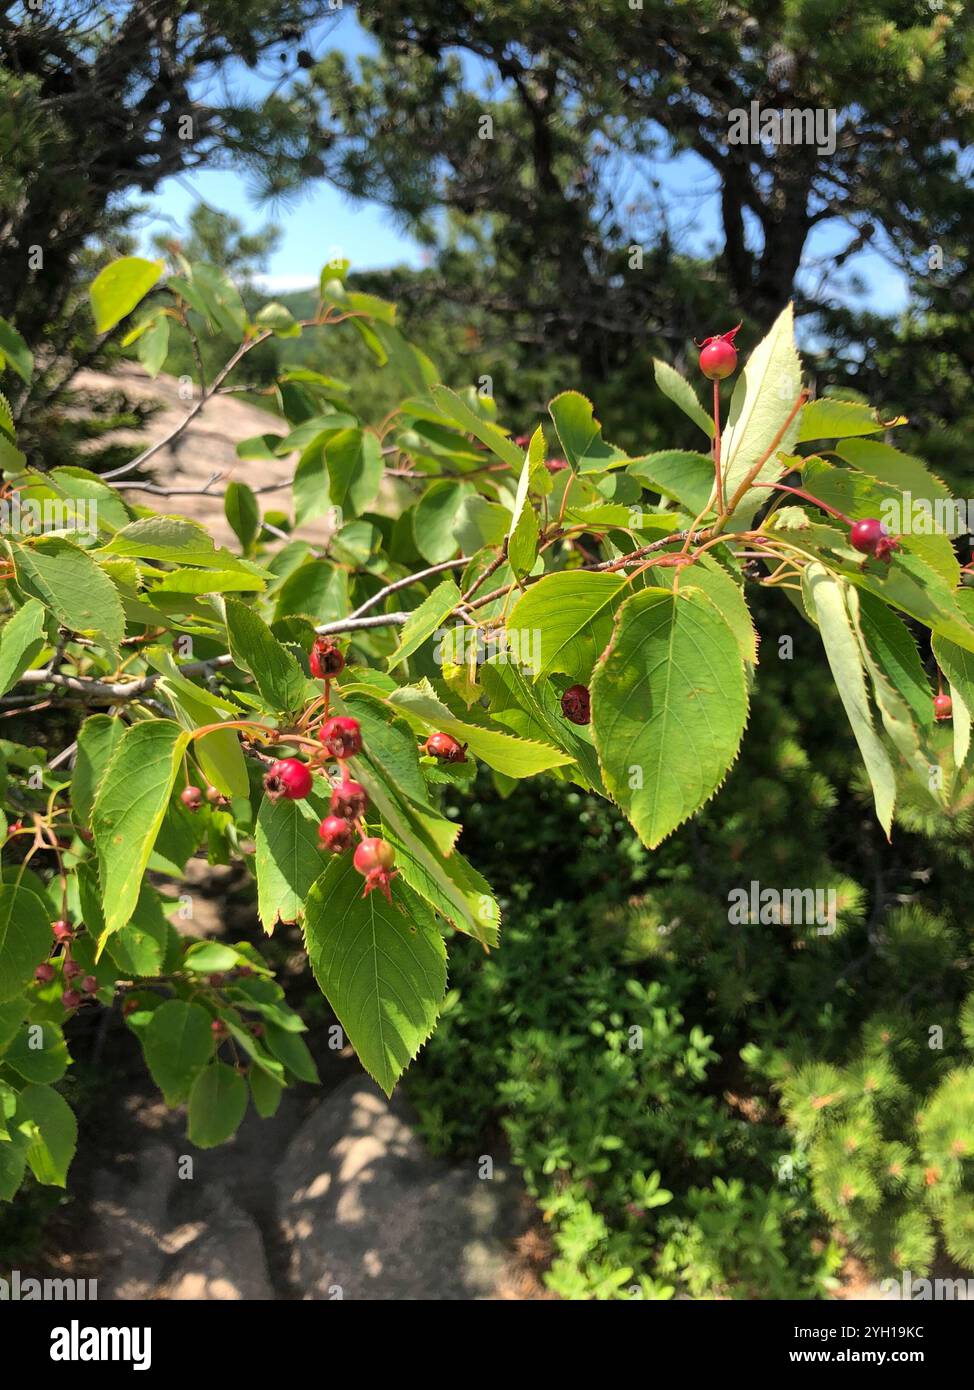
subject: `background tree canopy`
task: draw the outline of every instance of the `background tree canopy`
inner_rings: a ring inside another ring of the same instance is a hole
[[[962,3],[837,5],[822,2],[754,5],[644,3],[636,8],[606,0],[569,9],[553,0],[388,4],[355,8],[379,50],[356,61],[329,47],[331,30],[314,4],[248,2],[101,4],[77,1],[49,11],[10,7],[0,22],[3,88],[0,312],[31,338],[43,327],[68,360],[91,353],[73,288],[98,239],[123,252],[137,196],[180,171],[227,165],[248,170],[260,192],[280,200],[323,177],[351,195],[383,202],[431,246],[429,270],[386,277],[384,288],[414,319],[450,326],[456,353],[524,410],[539,403],[568,365],[620,421],[621,439],[646,421],[643,363],[661,349],[678,362],[690,338],[743,316],[759,330],[794,293],[803,334],[816,350],[821,383],[852,387],[907,414],[926,435],[940,425],[938,466],[966,466],[967,381],[972,364],[971,301],[965,276],[974,206],[967,157],[974,121],[974,20]],[[835,153],[810,145],[728,144],[730,112],[760,106],[836,111]],[[660,185],[662,165],[692,152],[719,198],[720,228],[711,248],[690,244]],[[911,310],[900,322],[857,309],[836,278],[875,248],[909,277]],[[45,274],[22,275],[25,247],[44,244]],[[816,253],[812,237],[827,228],[828,251]],[[243,79],[250,72],[266,80],[258,92]]]

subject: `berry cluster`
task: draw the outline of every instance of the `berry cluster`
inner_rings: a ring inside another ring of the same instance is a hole
[[[95,995],[99,987],[97,979],[93,974],[84,974],[82,966],[71,957],[70,950],[75,937],[75,930],[66,918],[60,918],[50,924],[56,949],[61,947],[62,969],[62,978],[66,986],[61,995],[61,1005],[69,1011],[80,1006],[85,998]],[[57,973],[55,966],[49,958],[38,965],[34,972],[35,981],[43,986],[55,981]]]
[[[333,853],[345,852],[353,845],[356,832],[361,837],[353,855],[354,868],[365,878],[363,897],[378,888],[391,903],[390,884],[397,872],[394,868],[395,851],[389,843],[379,838],[363,835],[362,821],[368,806],[368,798],[364,787],[350,776],[347,761],[362,750],[361,727],[354,718],[340,716],[329,719],[321,728],[319,736],[326,751],[340,762],[341,768],[341,783],[332,790],[328,816],[319,825],[319,836],[323,848]]]

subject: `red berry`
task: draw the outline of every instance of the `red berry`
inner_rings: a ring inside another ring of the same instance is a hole
[[[211,1019],[210,1029],[214,1037],[222,1036],[226,1031],[226,1026],[222,1019],[217,1018]]]
[[[288,758],[274,762],[264,779],[264,789],[273,802],[283,797],[290,800],[304,799],[312,789],[312,775],[307,765],[295,758]]]
[[[341,817],[348,821],[355,821],[364,814],[368,806],[368,799],[366,791],[358,782],[350,780],[341,784],[333,790],[330,802],[330,812],[332,817]]]
[[[586,725],[590,723],[591,717],[591,705],[589,689],[584,685],[578,684],[566,689],[561,698],[561,705],[562,711],[566,718],[578,725]]]
[[[344,655],[333,641],[326,637],[317,637],[313,645],[309,657],[309,665],[312,676],[319,679],[332,680],[341,673],[345,665]]]
[[[436,732],[430,735],[423,747],[425,752],[429,755],[446,762],[457,763],[466,762],[466,744],[462,745],[454,738],[445,732]]]
[[[82,967],[76,962],[70,959],[64,961],[63,973],[65,980],[70,980],[78,976],[82,971]]]
[[[722,335],[718,335],[707,338],[701,346],[699,361],[700,369],[709,380],[722,380],[733,373],[737,366],[737,352],[733,341],[741,326],[740,323],[737,327]]]
[[[322,848],[334,853],[339,853],[351,848],[355,838],[352,824],[343,817],[331,815],[320,822],[319,835]]]
[[[70,1010],[78,1007],[82,1002],[82,995],[76,989],[66,989],[61,996],[61,1002],[64,1008]]]
[[[356,849],[353,861],[355,867],[360,873],[365,874],[376,869],[391,869],[395,862],[395,850],[389,843],[381,839],[375,837],[362,839]]]
[[[885,525],[876,518],[867,518],[853,522],[850,530],[849,537],[851,545],[858,551],[889,563],[892,552],[899,548],[899,541],[891,537]]]
[[[545,461],[545,467],[548,472],[552,474],[565,470],[569,465],[565,459],[558,457],[553,457]]]
[[[933,698],[933,705],[935,716],[938,721],[946,720],[952,718],[952,697],[946,694],[941,693]]]
[[[89,974],[82,980],[82,988],[88,995],[96,993],[98,988],[98,981],[95,976]]]
[[[59,919],[52,923],[52,931],[55,938],[59,941],[70,941],[73,937],[73,930],[71,924],[65,919]]]
[[[360,752],[362,745],[361,731],[358,721],[352,718],[338,716],[330,719],[321,727],[320,738],[328,752],[334,757],[340,759],[348,758]]]
[[[50,983],[55,977],[56,972],[53,966],[48,962],[42,962],[35,970],[34,975],[36,980],[40,983]]]
[[[183,805],[193,812],[197,811],[200,807],[202,803],[202,793],[200,789],[192,784],[183,789],[180,795],[180,799]]]
[[[389,843],[379,838],[366,838],[361,840],[355,851],[353,862],[355,869],[365,877],[363,896],[367,896],[377,888],[382,891],[387,900],[391,902],[390,884],[397,871],[393,869],[395,858],[395,851]]]
[[[129,1016],[140,1009],[139,1001],[133,997],[125,1000],[122,1006],[122,1012],[124,1016]]]

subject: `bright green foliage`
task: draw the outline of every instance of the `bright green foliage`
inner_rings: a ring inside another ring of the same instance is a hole
[[[922,464],[856,435],[876,426],[871,412],[806,403],[789,307],[748,357],[734,389],[721,441],[722,494],[710,452],[658,451],[631,456],[608,440],[588,398],[569,388],[551,399],[548,418],[517,443],[488,395],[445,387],[433,362],[401,333],[393,304],[348,287],[346,266],[325,268],[316,313],[301,320],[274,303],[254,312],[223,271],[180,257],[164,284],[154,263],[124,260],[102,272],[91,291],[98,328],[119,324],[153,291],[129,332],[150,372],[161,362],[162,334],[230,339],[239,364],[275,336],[284,345],[318,332],[357,334],[400,399],[381,425],[352,412],[343,383],[309,369],[282,367],[273,383],[279,425],[240,445],[242,458],[291,457],[294,487],[270,519],[258,492],[235,484],[223,501],[239,550],[218,545],[201,524],[134,505],[118,480],[152,468],[153,451],[102,476],[23,459],[4,420],[5,481],[22,497],[94,503],[85,525],[6,534],[0,682],[13,712],[39,697],[64,720],[41,757],[30,725],[4,745],[9,788],[0,889],[0,1005],[11,1005],[10,1034],[0,1034],[0,1069],[22,1141],[4,1157],[3,1191],[15,1189],[23,1169],[60,1184],[74,1142],[56,1085],[68,1060],[58,1033],[78,1003],[62,999],[68,955],[82,967],[86,997],[104,1006],[121,990],[128,1022],[168,1103],[188,1106],[190,1139],[205,1148],[231,1137],[251,1100],[260,1115],[273,1113],[284,1085],[315,1074],[297,1019],[256,949],[187,939],[179,898],[160,890],[156,874],[178,883],[203,845],[210,863],[242,863],[254,877],[261,924],[300,923],[313,973],[363,1065],[388,1093],[437,1026],[456,932],[502,954],[501,906],[442,799],[484,770],[512,798],[540,774],[611,802],[653,851],[716,795],[740,754],[753,686],[766,675],[752,607],[758,584],[818,629],[888,833],[903,797],[916,815],[940,815],[965,792],[974,620],[948,533],[907,534],[887,563],[851,549],[847,524],[902,501],[896,476],[922,487]],[[387,841],[395,868],[366,876],[347,849],[330,858],[317,836],[333,790],[346,778],[362,783],[368,804],[352,835]],[[951,748],[935,737],[917,625],[933,632],[959,705]],[[266,767],[281,756],[303,760],[313,777],[307,798],[273,800]],[[701,426],[708,451],[714,426],[688,383],[659,363],[662,390]],[[363,745],[339,766],[320,738],[328,716],[357,719]],[[319,635],[337,643],[343,669],[330,680],[312,679],[312,649]],[[670,1190],[647,1161],[632,1200],[662,1211]],[[729,1183],[698,1198],[720,1221],[747,1197]],[[710,1063],[709,1038],[691,1024],[684,1066],[695,1077]],[[289,535],[289,517],[328,519],[327,539],[317,547]],[[25,1059],[22,1028],[37,1021],[52,1030],[34,1058]],[[440,762],[425,741],[438,732],[462,745],[459,759]],[[590,691],[591,719],[572,720],[571,685]],[[50,923],[65,915],[77,936],[53,950]],[[595,1282],[602,1298],[625,1282],[608,1266]],[[753,1221],[778,1221],[777,1205],[754,1198]],[[797,503],[773,486],[799,475]],[[831,461],[792,451],[820,441]],[[655,1003],[641,993],[641,1017],[649,1027]],[[834,463],[834,439],[853,452]]]

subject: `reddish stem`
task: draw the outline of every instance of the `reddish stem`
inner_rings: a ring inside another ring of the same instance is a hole
[[[723,481],[721,471],[721,442],[719,381],[715,379],[713,383],[713,414],[715,431],[713,448],[718,509],[719,514],[723,515],[725,508]]]
[[[801,497],[834,516],[851,527],[853,523],[851,519],[842,512],[802,489],[776,482],[754,482],[751,486],[758,487],[778,489]]]

